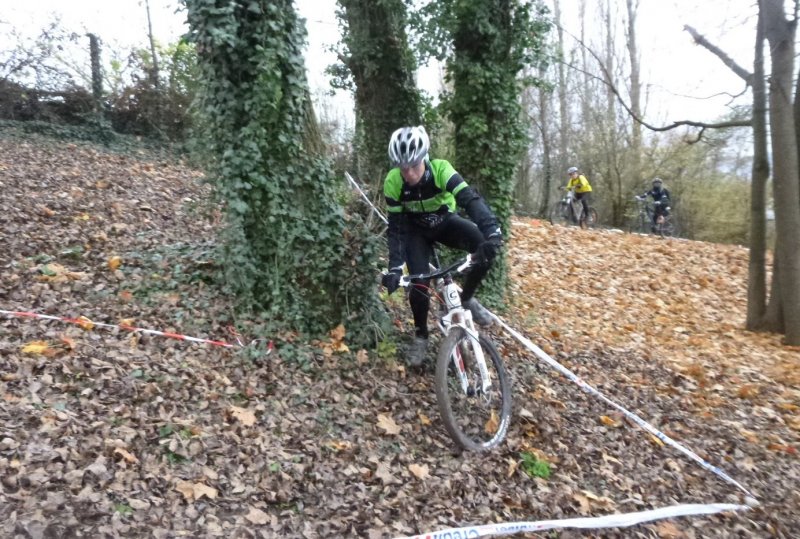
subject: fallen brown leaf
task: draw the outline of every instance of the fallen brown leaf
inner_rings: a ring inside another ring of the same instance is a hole
[[[378,419],[377,426],[385,431],[388,435],[395,435],[400,433],[401,429],[394,421],[390,416],[383,414],[379,414]]]
[[[429,475],[429,469],[427,465],[410,464],[408,467],[409,471],[416,477],[421,480],[425,480]]]
[[[118,447],[115,448],[113,453],[119,455],[127,462],[133,464],[139,463],[139,459],[134,455],[122,448]]]
[[[187,481],[178,481],[175,488],[185,497],[186,501],[196,501],[204,496],[210,499],[215,499],[218,493],[217,489],[208,486],[202,483],[194,483]]]
[[[267,523],[270,519],[268,514],[261,510],[255,507],[250,506],[249,512],[244,518],[253,524],[260,525],[268,524]]]
[[[255,414],[252,410],[235,406],[230,406],[229,411],[231,415],[245,426],[249,427],[254,425],[256,421],[256,417]]]
[[[49,347],[48,343],[44,341],[33,341],[22,347],[21,351],[26,354],[35,355],[41,355],[50,348]]]

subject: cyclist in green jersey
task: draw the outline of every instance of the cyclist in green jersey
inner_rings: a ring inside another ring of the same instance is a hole
[[[475,264],[465,279],[461,295],[462,305],[470,310],[475,321],[481,325],[492,325],[492,316],[474,297],[477,288],[489,269],[502,244],[502,235],[497,219],[480,195],[468,185],[448,161],[428,158],[429,138],[423,126],[398,128],[391,136],[389,144],[389,156],[395,166],[388,174],[383,184],[388,213],[389,272],[381,280],[390,294],[398,288],[403,264],[407,264],[410,274],[427,273],[435,242],[473,254]],[[415,281],[408,295],[415,325],[415,336],[409,351],[409,362],[416,366],[421,365],[425,357],[428,341],[429,282]],[[465,219],[456,213],[457,207],[464,208],[471,220]]]

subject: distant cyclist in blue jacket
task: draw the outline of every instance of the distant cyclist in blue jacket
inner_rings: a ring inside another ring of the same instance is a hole
[[[646,200],[648,196],[653,198],[654,204],[654,211],[652,216],[651,231],[655,233],[659,217],[666,218],[669,214],[671,207],[670,192],[664,187],[661,179],[657,177],[652,180],[652,189],[641,195],[635,196],[639,200]]]

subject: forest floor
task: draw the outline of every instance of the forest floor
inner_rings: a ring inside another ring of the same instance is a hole
[[[493,330],[512,377],[516,405],[507,441],[490,454],[457,454],[438,417],[431,370],[405,368],[402,358],[361,352],[330,354],[339,342],[309,344],[310,357],[277,336],[252,335],[240,324],[244,338],[272,337],[276,352],[255,358],[243,351],[94,326],[0,315],[0,535],[4,537],[396,537],[460,526],[623,513],[682,503],[742,503],[741,492],[638,428],[608,406],[541,364],[511,337]],[[622,529],[547,532],[526,537],[614,537],[679,538],[800,536],[800,350],[782,346],[778,336],[744,332],[747,250],[742,247],[633,235],[611,230],[581,230],[516,219],[506,251],[513,285],[503,318],[586,381],[726,472],[753,492],[762,504],[751,511],[666,520]],[[231,301],[216,284],[212,247],[219,222],[199,173],[174,159],[145,152],[120,153],[44,139],[0,137],[0,309],[127,325],[230,341]],[[522,455],[548,462],[551,475],[537,478]],[[395,301],[399,327],[409,328],[409,310]]]

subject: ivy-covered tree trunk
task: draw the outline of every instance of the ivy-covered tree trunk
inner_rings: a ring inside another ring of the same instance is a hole
[[[227,227],[223,240],[227,283],[238,292],[243,304],[257,309],[274,327],[319,334],[343,322],[352,336],[366,338],[376,323],[383,322],[375,288],[376,257],[380,247],[364,234],[357,234],[359,223],[351,223],[338,203],[330,164],[319,152],[311,125],[313,114],[308,105],[308,88],[302,51],[305,33],[290,0],[236,0],[222,3],[216,0],[186,0],[192,37],[196,44],[203,83],[201,108],[205,118],[207,149],[212,162],[210,173],[226,211]]]
[[[103,86],[101,64],[100,42],[98,38],[95,34],[89,33],[88,35],[90,43],[90,58],[92,85],[92,93],[95,112],[100,112],[102,108]]]
[[[456,168],[468,182],[480,191],[496,214],[507,237],[510,230],[514,171],[526,139],[518,98],[521,83],[518,75],[524,66],[531,50],[540,53],[547,24],[532,18],[530,4],[515,0],[473,0],[452,2],[450,9],[453,20],[452,32],[454,55],[447,65],[453,82],[454,93],[447,106],[455,130]],[[499,258],[484,286],[484,297],[489,294],[490,303],[495,303],[502,297],[507,279],[505,259]],[[539,15],[545,13],[542,5],[535,5]]]
[[[338,0],[342,10],[339,15],[344,24],[345,30],[342,40],[344,47],[341,56],[348,73],[355,85],[357,165],[357,175],[379,191],[388,168],[387,147],[390,134],[398,127],[421,124],[421,109],[419,93],[414,82],[415,61],[408,45],[405,28],[407,19],[406,3],[401,0]]]

